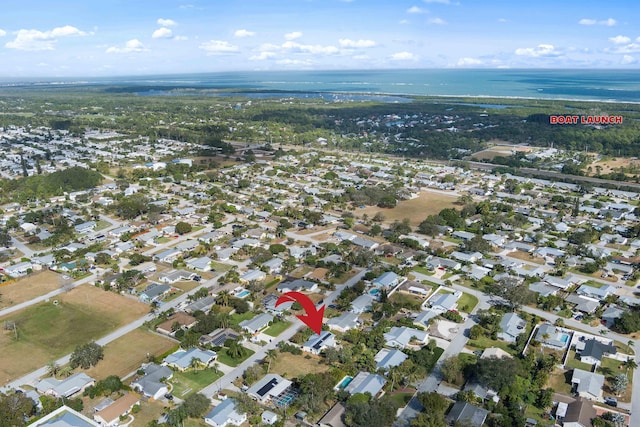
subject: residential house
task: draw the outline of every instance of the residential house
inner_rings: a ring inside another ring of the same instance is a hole
[[[603,357],[608,357],[616,354],[617,351],[614,345],[611,343],[606,344],[598,340],[592,338],[584,341],[578,342],[576,345],[576,350],[579,351],[580,361],[593,365],[600,365]]]
[[[212,271],[211,263],[212,259],[206,256],[197,258],[189,259],[186,263],[187,267],[198,271],[203,272]]]
[[[482,427],[490,411],[478,407],[468,402],[458,401],[453,406],[449,412],[444,418],[448,425],[453,425],[457,423],[462,423],[471,427]]]
[[[351,307],[350,311],[356,314],[361,314],[370,310],[375,300],[375,298],[366,292],[365,294],[361,295],[351,302]]]
[[[513,312],[510,312],[504,315],[499,325],[501,330],[497,335],[498,338],[511,343],[515,343],[518,336],[525,330],[526,326],[526,322],[517,314]]]
[[[145,288],[139,295],[140,300],[148,303],[158,301],[166,294],[170,292],[172,288],[168,285],[164,284],[152,283]]]
[[[389,271],[382,274],[372,281],[372,284],[377,287],[383,287],[392,288],[399,284],[402,278],[394,272]]]
[[[535,336],[535,339],[540,342],[544,345],[552,348],[559,349],[564,349],[569,343],[570,339],[570,335],[561,328],[560,328],[548,323],[539,326],[538,330]]]
[[[378,374],[374,374],[364,371],[360,371],[344,389],[347,392],[352,395],[359,393],[369,393],[372,397],[376,397],[380,392],[386,383],[386,379]]]
[[[82,372],[79,372],[61,380],[51,377],[40,380],[36,385],[36,389],[39,393],[53,396],[59,398],[68,398],[78,393],[83,392],[86,388],[95,384],[95,380]]]
[[[93,221],[89,221],[74,226],[74,229],[76,233],[82,233],[80,234],[88,233],[94,230],[97,224]]]
[[[472,240],[476,235],[474,233],[463,231],[455,231],[452,233],[452,237],[462,239],[460,240],[468,241]]]
[[[436,294],[431,298],[428,301],[432,310],[439,313],[443,313],[448,311],[453,310],[457,307],[457,302],[463,293],[459,291],[456,291],[452,293],[447,292]]]
[[[575,401],[570,403],[566,407],[563,415],[556,413],[557,418],[562,421],[563,427],[592,427],[592,420],[597,417],[596,411],[592,404],[587,400],[580,397]]]
[[[157,400],[168,393],[168,387],[161,380],[167,380],[173,377],[173,371],[168,367],[155,364],[147,364],[142,367],[144,374],[143,376],[134,380],[131,384],[131,388],[140,392],[150,398]]]
[[[426,262],[427,268],[434,270],[440,268],[444,269],[457,270],[461,269],[462,265],[459,261],[433,256]]]
[[[497,403],[500,400],[499,397],[495,391],[480,383],[472,380],[467,382],[464,387],[463,391],[468,392],[473,392],[475,396],[483,401],[491,400]]]
[[[280,258],[275,257],[267,261],[262,264],[261,268],[266,269],[268,274],[278,274],[281,272],[284,261]]]
[[[132,393],[127,393],[108,406],[94,413],[93,418],[102,427],[118,427],[121,423],[120,418],[129,414],[134,405],[138,405],[140,401],[139,395]]]
[[[27,427],[99,427],[98,423],[82,414],[72,409],[65,405],[61,406],[61,407],[32,423]]]
[[[168,263],[172,263],[174,261],[182,255],[182,253],[179,249],[171,248],[173,249],[168,249],[154,255],[153,258],[155,260]]]
[[[262,423],[268,425],[272,425],[276,423],[278,419],[278,415],[275,413],[267,410],[262,413],[261,416]]]
[[[175,283],[179,281],[183,281],[196,279],[199,276],[196,273],[180,269],[181,270],[172,270],[168,272],[160,274],[159,281],[164,283],[171,284]]]
[[[266,328],[274,320],[274,316],[270,314],[266,313],[261,313],[248,320],[245,320],[239,323],[239,326],[246,331],[252,334],[256,334]]]
[[[217,356],[216,352],[211,350],[202,350],[196,347],[185,350],[181,349],[167,356],[163,361],[166,365],[178,370],[184,371],[192,367],[192,363],[197,363],[198,367],[209,367],[216,360]],[[197,360],[197,362],[193,362],[193,360]]]
[[[318,422],[316,427],[347,427],[342,419],[346,410],[345,404],[338,402],[327,412],[324,415]]]
[[[474,263],[479,260],[483,258],[482,253],[478,252],[466,252],[454,251],[449,255],[453,258],[461,262],[468,263]]]
[[[3,270],[5,274],[10,276],[14,278],[21,277],[27,275],[29,271],[33,270],[33,264],[28,261],[24,262],[21,262],[17,264],[13,265],[6,266]]]
[[[156,331],[165,335],[174,336],[176,331],[181,329],[183,330],[187,330],[194,326],[197,322],[196,318],[181,311],[178,311],[169,317],[166,321],[162,323],[157,326]]]
[[[577,394],[582,397],[591,400],[595,400],[599,401],[602,400],[602,390],[605,378],[603,375],[579,369],[574,369],[572,376],[571,383]]]
[[[610,295],[614,294],[617,289],[613,286],[605,285],[599,288],[591,286],[585,285],[581,285],[576,292],[577,294],[588,297],[596,299],[602,301]]]
[[[218,346],[223,346],[227,340],[231,340],[235,341],[241,336],[239,332],[229,328],[219,328],[208,334],[202,335],[199,339],[199,343],[202,345],[210,345],[215,347]]]
[[[276,306],[279,296],[274,294],[269,294],[263,298],[262,303],[263,307],[269,312],[276,314],[281,314],[282,312],[290,309],[294,302],[295,301],[286,301]]]
[[[610,305],[602,314],[601,318],[606,322],[606,326],[609,327],[613,326],[615,319],[620,318],[624,312],[621,308],[616,305]]]
[[[177,249],[184,253],[186,253],[193,250],[200,244],[198,240],[186,240],[177,244],[175,247]]]
[[[213,296],[208,296],[203,298],[202,298],[195,301],[186,306],[184,309],[185,312],[192,314],[197,311],[201,311],[207,313],[209,312],[211,308],[215,303],[216,298]]]
[[[330,329],[343,333],[351,329],[356,328],[359,324],[358,318],[358,314],[351,312],[344,312],[339,316],[332,318],[327,319],[326,324]]]
[[[599,300],[574,294],[569,294],[565,299],[566,302],[576,305],[575,309],[584,313],[591,314],[601,305]]]
[[[240,276],[239,281],[242,283],[247,283],[261,281],[265,279],[266,277],[266,273],[260,270],[248,270],[248,271]]]
[[[287,392],[293,383],[290,381],[277,374],[272,373],[266,375],[254,384],[246,391],[247,395],[263,404],[267,403],[272,399],[277,399],[277,397]]]
[[[388,370],[393,367],[398,366],[406,360],[408,356],[400,350],[394,348],[394,349],[383,348],[374,356],[374,360],[378,369]]]
[[[283,293],[294,291],[298,291],[315,292],[318,288],[318,283],[302,279],[297,279],[291,280],[284,281],[277,285],[276,290]]]
[[[424,331],[403,326],[401,327],[392,327],[389,332],[384,333],[385,345],[391,347],[403,349],[410,345],[410,343],[418,343],[419,346],[426,344],[429,337],[428,333]]]
[[[241,413],[236,401],[231,398],[227,398],[210,411],[204,416],[204,422],[214,427],[224,427],[231,425],[239,426],[247,421],[247,417],[246,413]]]
[[[322,331],[319,335],[317,334],[312,335],[302,346],[302,350],[306,352],[318,355],[328,347],[335,347],[336,343],[334,334],[328,331]]]
[[[534,282],[529,285],[529,289],[530,291],[538,293],[540,297],[546,297],[554,295],[558,292],[558,288],[548,285],[543,282]]]
[[[439,314],[440,313],[430,309],[427,309],[427,310],[420,312],[414,319],[413,323],[418,326],[420,326],[426,328],[429,326],[431,320],[439,315]]]

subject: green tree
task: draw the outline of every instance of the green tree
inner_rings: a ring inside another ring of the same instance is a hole
[[[4,394],[0,393],[0,426],[5,427],[21,426],[25,425],[25,420],[35,414],[36,408],[34,401],[23,393],[12,393]]]
[[[206,413],[211,404],[210,400],[205,396],[199,393],[195,393],[190,395],[184,400],[183,405],[186,413],[188,417],[195,418],[199,418]]]
[[[104,356],[104,351],[102,347],[94,342],[80,345],[76,347],[70,358],[70,365],[74,370],[77,366],[83,369],[87,369],[97,364]]]
[[[192,227],[191,224],[184,222],[180,221],[182,222],[178,222],[175,226],[175,230],[177,234],[182,235],[186,234],[192,231]]]

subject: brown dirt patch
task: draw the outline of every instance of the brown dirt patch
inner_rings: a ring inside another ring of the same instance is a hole
[[[61,287],[61,275],[48,270],[35,273],[16,281],[12,281],[10,284],[0,287],[0,293],[2,297],[0,300],[0,308],[3,308],[16,305],[32,299],[46,294]]]
[[[147,355],[158,356],[179,345],[179,343],[173,340],[153,332],[141,329],[137,329],[111,342],[104,347],[105,357],[94,367],[86,371],[88,375],[97,380],[103,379],[110,375],[115,375],[122,377],[138,369],[142,363],[147,362]]]
[[[305,375],[311,373],[319,373],[329,371],[329,365],[319,363],[321,359],[320,357],[303,353],[303,355],[294,355],[290,353],[279,353],[277,358],[272,362],[270,372],[279,374],[286,378],[290,379],[295,378],[301,375]],[[306,359],[308,355],[310,358]]]
[[[416,226],[430,215],[439,213],[442,209],[454,207],[458,197],[453,195],[444,194],[439,192],[421,191],[419,197],[413,199],[400,201],[395,208],[389,209],[385,209],[375,206],[371,206],[363,208],[355,208],[354,215],[361,217],[365,213],[372,219],[379,211],[385,216],[385,222],[389,224],[396,220],[401,222],[404,218],[408,218],[412,226]]]

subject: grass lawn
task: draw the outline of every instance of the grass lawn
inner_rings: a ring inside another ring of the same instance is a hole
[[[3,308],[16,305],[34,298],[48,293],[54,290],[59,289],[64,281],[60,275],[51,271],[41,271],[43,272],[34,273],[15,281],[11,281],[4,284],[0,285],[0,294],[3,296],[0,299],[0,308]]]
[[[245,320],[248,320],[254,317],[256,314],[250,311],[241,314],[237,313],[232,314],[231,317],[231,321],[230,319],[231,324],[236,325]]]
[[[150,400],[141,404],[141,410],[136,414],[134,414],[135,419],[130,425],[130,427],[146,427],[149,422],[156,420],[161,416],[164,411],[164,406],[162,402]]]
[[[4,381],[23,375],[73,351],[77,345],[97,339],[118,328],[148,313],[148,305],[127,298],[112,292],[108,292],[89,285],[83,285],[59,296],[56,300],[35,305],[0,319],[3,324],[7,319],[16,323],[19,340],[14,340],[14,334],[0,334],[0,346],[3,350],[0,354],[0,378]]]
[[[175,371],[172,378],[169,381],[173,386],[172,394],[178,398],[183,399],[192,394],[198,392],[224,375],[222,371],[217,372],[211,368],[197,370],[195,371],[191,370],[184,372]]]
[[[171,241],[171,239],[167,237],[159,237],[155,239],[155,242],[159,244],[163,244]]]
[[[434,275],[433,271],[432,271],[425,267],[419,266],[417,266],[413,268],[413,271],[417,272],[422,274],[431,276]]]
[[[100,220],[96,222],[96,226],[94,230],[95,231],[99,231],[111,226],[111,223],[110,223],[106,221]]]
[[[484,349],[488,348],[495,347],[502,349],[510,354],[515,355],[515,351],[512,349],[508,343],[498,340],[494,340],[487,336],[484,335],[474,340],[469,340],[468,346],[478,349]]]
[[[277,278],[273,280],[265,284],[265,290],[271,289],[269,288],[276,286],[279,282],[280,284],[280,279],[277,279]]]
[[[147,361],[147,354],[151,355],[158,356],[174,348],[177,349],[180,344],[175,341],[144,329],[137,329],[111,342],[104,347],[104,359],[94,367],[86,371],[87,375],[98,380],[105,378],[110,375],[117,375],[121,377],[140,368],[141,364]]]
[[[291,324],[291,322],[287,321],[277,321],[279,322],[275,322],[264,331],[265,334],[274,337],[276,337],[286,330]]]
[[[219,362],[231,367],[235,367],[241,363],[249,357],[254,353],[254,351],[245,347],[246,354],[243,358],[235,359],[232,358],[226,353],[227,349],[222,349],[217,353],[218,355],[217,359]]]
[[[610,392],[611,388],[610,386],[611,382],[610,380],[617,375],[625,373],[625,370],[622,366],[622,362],[609,358],[603,357],[601,365],[598,369],[598,372],[605,375],[605,384],[604,388],[605,394],[613,396],[614,394]],[[630,402],[631,396],[633,389],[633,370],[629,370],[627,374],[629,381],[626,392],[619,396],[616,396],[620,402]]]
[[[343,273],[339,275],[334,278],[334,282],[339,284],[343,284],[344,283],[355,275],[357,274],[357,270],[353,269],[351,270]]]
[[[532,256],[531,254],[521,251],[517,250],[512,252],[511,252],[506,256],[509,258],[513,258],[538,264],[542,265],[544,264],[544,260],[538,257]]]
[[[221,262],[216,261],[212,261],[211,264],[213,268],[213,270],[220,272],[225,272],[230,270],[232,266]]]
[[[467,293],[463,293],[459,299],[457,305],[462,312],[469,313],[473,310],[478,303],[478,298],[473,295]]]
[[[425,298],[422,298],[402,292],[395,292],[389,297],[389,301],[395,304],[401,305],[403,307],[415,310],[419,310],[421,305]]]
[[[313,268],[309,266],[305,265],[304,265],[297,268],[288,275],[294,278],[301,278],[313,270]]]
[[[580,361],[577,356],[575,351],[571,350],[567,360],[566,367],[569,368],[575,368],[588,371],[591,371],[592,367],[591,365]]]
[[[571,395],[571,385],[570,383],[572,374],[572,370],[566,371],[556,368],[549,377],[546,387],[552,388],[555,392],[567,395]]]
[[[171,285],[174,287],[182,290],[183,291],[188,292],[194,289],[202,283],[193,280],[189,280],[187,281],[180,281],[173,284]]]
[[[320,362],[321,358],[312,354],[308,360],[306,355],[296,355],[286,352],[279,352],[275,360],[271,363],[270,372],[279,374],[284,377],[289,379],[310,373],[321,373],[329,370],[329,366]]]
[[[405,406],[411,399],[414,393],[406,392],[401,392],[391,395],[391,400],[395,405],[397,408],[401,408]]]

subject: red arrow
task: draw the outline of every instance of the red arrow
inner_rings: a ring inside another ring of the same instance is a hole
[[[325,307],[324,305],[318,309],[316,309],[315,305],[309,297],[299,292],[291,291],[293,292],[288,292],[279,297],[275,305],[276,307],[284,302],[295,301],[301,304],[307,315],[297,315],[298,318],[314,331],[318,334],[320,334],[322,330],[322,324]]]

